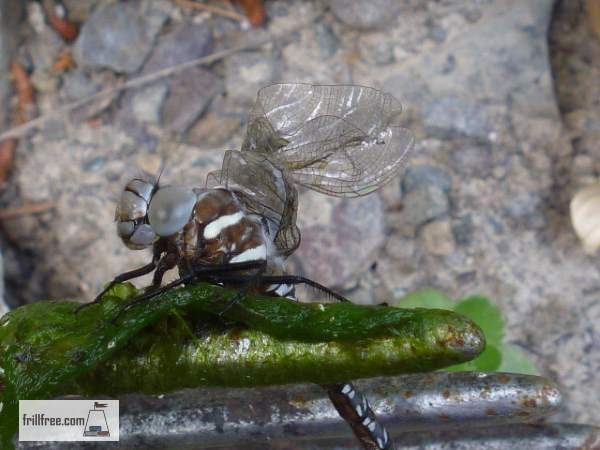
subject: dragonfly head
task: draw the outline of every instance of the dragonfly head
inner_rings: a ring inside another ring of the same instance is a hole
[[[115,220],[117,223],[117,233],[127,247],[131,249],[138,250],[150,247],[155,241],[157,236],[149,222],[148,217],[148,212],[151,201],[154,195],[158,190],[158,184],[150,179],[138,178],[134,178],[127,183],[122,193],[116,209]]]

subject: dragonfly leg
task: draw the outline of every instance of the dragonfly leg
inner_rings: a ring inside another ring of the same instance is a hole
[[[243,299],[243,298],[249,291],[249,290],[258,285],[262,283],[262,277],[267,267],[267,260],[258,260],[255,262],[261,265],[257,268],[255,273],[247,276],[246,279],[238,289],[235,295],[230,298],[227,302],[225,306],[218,314],[220,316],[224,315],[229,309]],[[220,277],[214,277],[218,280]]]
[[[394,448],[393,444],[385,427],[379,423],[366,398],[351,382],[344,382],[340,383],[321,385],[327,392],[334,406],[340,415],[350,426],[353,432],[360,442],[365,450],[390,450]]]
[[[218,275],[224,273],[245,270],[260,269],[265,263],[261,261],[246,261],[248,262],[231,263],[220,265],[209,265],[200,267],[163,286],[159,286],[165,271],[170,269],[162,270],[160,274],[158,267],[154,277],[153,283],[149,290],[137,296],[121,308],[118,315],[112,320],[114,324],[122,314],[136,305],[149,300],[161,294],[182,284],[189,283],[196,281],[206,281],[214,283],[220,281]],[[158,271],[160,275],[155,275]],[[166,262],[164,268],[167,268]],[[158,287],[154,286],[156,282]]]
[[[77,307],[74,312],[77,314],[83,309],[91,305],[99,303],[103,296],[118,283],[130,280],[147,274],[155,270],[157,262],[154,260],[148,264],[137,269],[132,270],[119,275],[112,280],[95,298],[92,302],[85,303]]]
[[[319,283],[305,277],[289,275],[262,275],[256,279],[261,285],[280,284],[290,284],[292,285],[305,284],[319,291],[340,302],[349,302],[349,300],[332,290],[324,286]],[[246,282],[249,278],[255,275],[244,276],[234,275],[220,275],[214,278],[225,283],[237,283],[242,284]]]

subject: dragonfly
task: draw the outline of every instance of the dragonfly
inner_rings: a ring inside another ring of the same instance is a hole
[[[296,300],[295,285],[306,284],[340,301],[349,300],[313,280],[286,273],[285,260],[300,246],[301,234],[296,224],[299,186],[331,196],[351,198],[370,194],[399,174],[413,145],[413,133],[400,125],[401,105],[392,95],[373,88],[355,85],[318,85],[285,83],[262,87],[252,108],[241,150],[226,150],[221,169],[208,174],[204,188],[164,185],[152,177],[137,177],[127,182],[116,209],[117,233],[126,246],[134,250],[153,248],[153,259],[147,265],[117,276],[91,304],[97,302],[116,283],[154,272],[152,284],[148,291],[135,299],[132,303],[146,301],[158,293],[187,282],[204,281],[239,288],[238,298],[230,299],[230,305],[250,291]],[[377,420],[365,397],[349,382],[323,385],[341,416],[347,421],[364,448],[381,450],[393,448],[388,432]],[[164,274],[176,267],[181,277],[161,287]]]

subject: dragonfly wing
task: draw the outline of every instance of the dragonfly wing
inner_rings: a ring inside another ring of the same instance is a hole
[[[399,117],[402,109],[400,103],[392,96],[372,88],[351,85],[317,86],[302,84],[279,84],[263,88],[259,93],[250,120],[242,151],[266,153],[280,166],[288,170],[295,181],[311,189],[331,195],[350,197],[368,194],[386,182],[400,170],[403,160],[412,146],[413,137],[410,131],[399,126]]]
[[[400,127],[389,127],[381,131],[375,136],[367,135],[344,120],[336,117],[320,117],[306,124],[305,129],[300,130],[296,136],[290,137],[290,143],[276,154],[277,158],[283,161],[281,165],[287,167],[296,183],[329,195],[345,197],[354,197],[368,194],[383,185],[398,173],[403,166],[405,159],[413,145],[414,139],[410,130]]]

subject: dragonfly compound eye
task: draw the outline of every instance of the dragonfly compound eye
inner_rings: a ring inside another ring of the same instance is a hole
[[[159,189],[153,196],[150,205],[148,213],[148,219],[151,226],[155,233],[160,236],[170,236],[176,233],[182,229],[190,219],[197,197],[193,190],[188,188],[172,186],[168,186]]]
[[[147,223],[147,219],[148,207],[155,187],[155,183],[145,180],[136,178],[128,182],[122,194],[116,209],[115,219],[117,222],[117,233],[128,247],[132,249],[142,249],[152,245],[156,237],[156,235]]]

